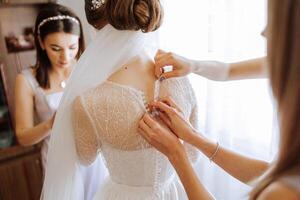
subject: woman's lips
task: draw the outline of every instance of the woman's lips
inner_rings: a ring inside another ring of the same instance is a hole
[[[69,63],[67,62],[59,62],[60,65],[67,65]]]

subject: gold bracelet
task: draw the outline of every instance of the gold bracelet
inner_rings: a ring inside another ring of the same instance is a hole
[[[214,152],[209,158],[209,159],[211,163],[217,154],[219,150],[220,144],[219,146],[219,142],[217,142],[217,146]]]

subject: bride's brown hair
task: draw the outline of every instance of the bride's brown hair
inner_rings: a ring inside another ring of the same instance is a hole
[[[91,0],[85,0],[85,10],[87,19],[90,24],[96,28],[100,29],[108,23],[114,27],[119,30],[140,30],[144,32],[149,32],[154,31],[159,28],[162,22],[163,16],[163,9],[159,0],[106,0],[105,3],[95,10],[91,9],[92,5]]]

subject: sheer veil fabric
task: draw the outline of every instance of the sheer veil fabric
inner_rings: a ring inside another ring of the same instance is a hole
[[[142,52],[146,52],[153,57],[154,53],[158,46],[158,41],[157,32],[147,33],[143,33],[140,31],[123,31],[117,30],[110,25],[106,25],[104,28],[97,32],[94,39],[79,60],[72,73],[67,86],[59,108],[57,112],[53,128],[53,132],[51,136],[48,154],[48,164],[46,168],[45,179],[43,187],[43,193],[40,199],[47,200],[75,200],[83,199],[83,195],[84,189],[82,176],[79,169],[84,167],[79,164],[76,153],[73,130],[71,120],[71,106],[74,99],[88,89],[102,83],[113,73],[132,58]]]

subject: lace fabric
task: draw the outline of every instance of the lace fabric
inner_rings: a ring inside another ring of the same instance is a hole
[[[74,121],[73,125],[75,130],[75,137],[77,141],[83,141],[85,142],[76,143],[76,147],[78,155],[80,162],[86,165],[88,165],[92,163],[97,155],[97,151],[99,150],[101,144],[100,143],[97,136],[98,136],[97,131],[93,123],[92,122],[91,116],[89,114],[82,103],[82,99],[80,97],[75,99],[73,106]]]
[[[151,195],[155,195],[154,199],[169,199],[170,195],[178,190],[171,189],[169,195],[165,194],[163,189],[168,183],[174,179],[175,171],[165,156],[159,153],[146,142],[137,132],[138,122],[147,110],[147,105],[145,105],[145,94],[141,91],[132,87],[118,84],[106,80],[104,83],[90,89],[82,95],[77,97],[73,103],[73,126],[75,134],[75,142],[79,159],[84,164],[89,164],[97,157],[97,153],[100,149],[110,175],[110,183],[115,186],[114,190],[122,192],[118,184],[130,187],[149,187],[153,189]],[[197,127],[197,106],[194,93],[190,84],[187,78],[174,78],[163,81],[160,85],[159,97],[171,96],[182,110],[185,118],[190,119],[191,124]],[[197,150],[190,145],[184,143],[190,159],[195,162],[197,158]],[[127,194],[122,194],[124,200]],[[102,197],[105,195],[101,191]]]

